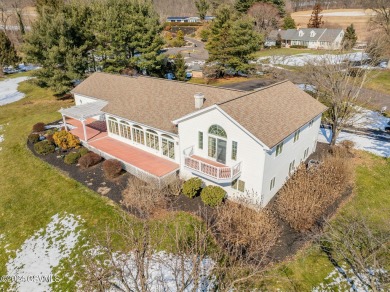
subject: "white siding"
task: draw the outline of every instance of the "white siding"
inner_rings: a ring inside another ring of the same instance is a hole
[[[74,94],[75,104],[78,105],[94,102],[97,100],[95,99],[83,96],[76,94]]]
[[[193,146],[194,154],[213,161],[213,158],[208,157],[208,133],[209,127],[215,124],[219,125],[226,131],[227,139],[226,165],[231,167],[241,161],[242,163],[242,170],[241,175],[238,179],[244,181],[246,191],[242,193],[232,188],[230,183],[223,184],[218,186],[223,187],[228,194],[229,198],[233,199],[245,195],[251,200],[253,204],[260,203],[261,197],[264,158],[265,154],[262,146],[252,138],[217,109],[215,109],[180,123],[179,127],[181,166],[180,174],[182,178],[187,179],[194,176],[191,171],[184,167],[184,156],[183,151]],[[238,142],[237,153],[237,158],[235,161],[231,159],[232,147],[232,141]],[[203,150],[198,148],[198,131],[203,132]],[[202,179],[207,184],[216,184],[203,178]]]
[[[305,161],[304,157],[304,153],[307,148],[309,148],[308,156],[315,151],[321,119],[321,115],[315,118],[311,127],[307,124],[301,128],[299,138],[295,143],[294,140],[294,133],[284,140],[283,150],[282,153],[277,156],[275,155],[276,147],[275,147],[265,155],[265,170],[263,177],[263,181],[264,181],[262,189],[263,199],[263,205],[267,204],[288,179],[289,175],[289,166],[292,161],[295,160],[295,168],[299,166],[300,163]],[[270,191],[270,182],[275,176],[275,187]]]

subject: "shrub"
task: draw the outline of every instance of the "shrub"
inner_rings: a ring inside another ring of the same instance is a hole
[[[121,162],[115,159],[110,159],[103,162],[103,170],[105,175],[109,178],[114,178],[120,175],[120,174],[122,170],[122,166]]]
[[[64,162],[67,164],[76,164],[78,161],[80,157],[80,153],[78,152],[72,152],[68,154],[67,154],[64,159]]]
[[[309,47],[302,45],[291,45],[290,48],[302,49],[306,49]]]
[[[39,143],[40,135],[36,133],[33,133],[28,136],[28,141],[33,144],[37,143],[38,141]]]
[[[63,149],[69,149],[78,147],[80,145],[80,141],[78,140],[76,136],[69,132],[64,130],[54,133],[53,137],[55,144],[62,148]]]
[[[48,135],[54,135],[54,133],[55,133],[59,130],[56,128],[52,128],[47,130],[46,130],[45,134]]]
[[[168,204],[166,193],[162,190],[155,188],[151,185],[144,182],[134,177],[131,177],[128,182],[127,188],[124,191],[122,195],[124,199],[120,202],[128,209],[136,211],[140,217],[145,218],[149,217],[155,214],[159,211],[167,208]]]
[[[215,186],[207,186],[202,190],[201,194],[201,198],[204,203],[212,207],[216,207],[216,206],[220,205],[225,197],[226,193],[221,187]]]
[[[178,196],[181,194],[182,189],[183,185],[183,181],[179,178],[177,178],[167,186],[167,192],[169,195]]]
[[[265,210],[255,210],[245,207],[245,205],[231,202],[228,202],[216,208],[216,230],[220,241],[229,251],[232,256],[236,257],[240,257],[244,256],[248,258],[262,258],[276,243],[279,237],[281,231],[274,216]]]
[[[350,183],[353,172],[348,158],[344,156],[341,158],[337,152],[332,155],[327,155],[318,167],[307,170],[303,168],[299,168],[289,181],[285,185],[280,192],[276,200],[276,208],[281,218],[290,224],[291,227],[298,231],[307,231],[317,224],[321,222],[325,213],[332,204],[343,195]]]
[[[54,139],[52,134],[47,134],[46,137],[47,140],[54,144]]]
[[[34,132],[43,132],[45,129],[45,123],[41,122],[34,124],[32,130]]]
[[[38,154],[45,155],[51,153],[52,153],[55,151],[55,147],[50,141],[46,140],[40,142],[38,142],[34,144],[34,149]]]
[[[184,182],[182,191],[184,192],[182,193],[190,198],[192,198],[196,196],[200,190],[202,186],[202,180],[198,178],[192,178]]]
[[[85,155],[89,153],[90,151],[88,149],[84,147],[80,147],[78,150],[78,152],[80,155],[80,157]]]
[[[102,160],[102,157],[99,155],[93,152],[90,152],[79,158],[79,163],[82,168],[88,168],[97,164]]]

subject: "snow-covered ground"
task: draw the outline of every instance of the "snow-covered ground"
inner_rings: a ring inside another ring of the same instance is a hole
[[[353,17],[368,16],[375,15],[373,14],[367,13],[363,11],[340,11],[336,12],[324,12],[319,15],[325,16],[340,17]],[[306,14],[304,15],[298,15],[301,16],[311,16],[311,14]]]
[[[0,106],[14,102],[15,102],[23,98],[24,98],[25,95],[17,90],[19,83],[20,83],[27,80],[31,78],[32,77],[16,77],[18,78],[6,79],[0,82]]]
[[[13,288],[17,291],[23,292],[44,291],[51,291],[50,286],[50,281],[55,281],[56,275],[53,275],[53,269],[60,264],[60,260],[68,257],[78,241],[80,233],[76,229],[79,225],[81,219],[67,213],[63,216],[56,214],[51,218],[51,222],[45,228],[38,231],[32,236],[24,242],[20,249],[16,251],[16,256],[10,259],[6,265],[7,271],[7,276],[25,277],[26,281],[21,281],[17,283],[12,282]],[[40,282],[37,277],[46,277],[46,281],[41,279]],[[26,278],[33,275],[36,278],[30,279]]]
[[[373,111],[364,109],[359,111],[361,112],[358,114],[352,119],[350,121],[351,126],[355,127],[356,128],[362,128],[376,130],[380,130],[384,131],[386,126],[387,126],[390,121],[390,118],[388,118],[382,115],[378,112]]]
[[[347,60],[352,61],[357,61],[355,62],[367,60],[368,56],[366,53],[360,52],[355,53],[343,54],[338,55],[332,54],[328,54],[318,55],[307,53],[300,54],[289,56],[282,55],[268,56],[258,58],[257,61],[258,63],[262,63],[263,60],[268,60],[271,65],[277,65],[275,64],[290,66],[304,66],[309,63],[320,64],[326,63],[331,64],[337,64],[343,62]]]

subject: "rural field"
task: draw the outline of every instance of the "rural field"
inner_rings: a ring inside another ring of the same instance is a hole
[[[331,28],[342,28],[344,29],[352,23],[353,23],[358,37],[358,41],[365,41],[370,35],[367,24],[371,16],[372,12],[371,10],[358,9],[332,9],[330,10],[323,10],[322,15],[323,15],[324,27]],[[291,14],[297,25],[298,26],[303,28],[307,27],[311,14],[311,9],[306,11],[301,11],[295,12]]]

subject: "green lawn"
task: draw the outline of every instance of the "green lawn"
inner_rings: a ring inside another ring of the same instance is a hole
[[[383,70],[379,71],[375,71],[369,74],[368,82],[366,83],[365,87],[390,95],[390,70]]]
[[[33,124],[39,122],[51,122],[61,117],[57,110],[71,105],[72,101],[57,101],[49,90],[36,87],[27,81],[19,85],[19,90],[26,93],[26,97],[15,103],[0,107],[0,125],[4,125],[0,133],[4,135],[5,140],[0,143],[1,150],[0,155],[0,236],[4,236],[0,241],[0,275],[7,275],[6,264],[11,256],[15,256],[15,251],[38,230],[45,227],[50,221],[53,215],[66,213],[80,216],[84,222],[81,227],[83,238],[76,246],[70,259],[62,260],[65,269],[62,273],[73,275],[74,271],[69,261],[74,260],[77,268],[80,253],[82,252],[82,246],[92,235],[99,234],[107,226],[113,226],[120,222],[122,210],[111,201],[90,190],[34,156],[26,147],[26,139]],[[196,219],[187,214],[181,213],[171,213],[167,219],[170,223],[177,222],[185,224]],[[79,274],[77,273],[74,279],[69,281],[66,277],[56,284],[56,290],[67,291],[72,291]],[[163,234],[155,234],[157,238],[164,237]],[[136,225],[139,221],[131,217]],[[120,247],[120,242],[116,242],[117,246]],[[151,223],[158,224],[158,220]],[[2,283],[0,283],[0,290],[2,290]],[[6,249],[12,252],[7,254]]]

